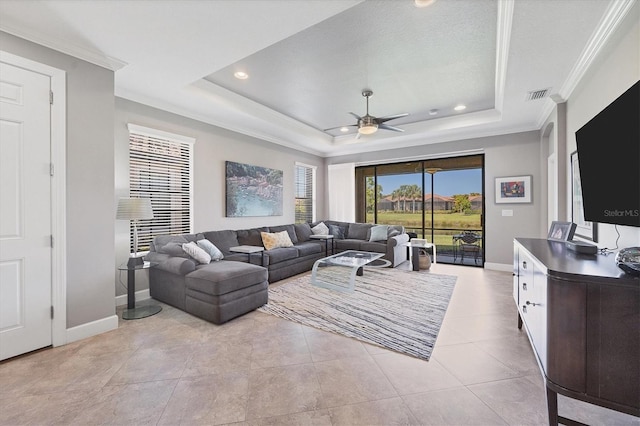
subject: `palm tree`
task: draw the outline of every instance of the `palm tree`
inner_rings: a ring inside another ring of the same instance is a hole
[[[414,185],[410,185],[408,189],[409,195],[412,200],[412,212],[415,213],[415,207],[416,199],[418,199],[421,197],[422,191],[420,187],[416,184],[412,184]]]
[[[392,201],[397,201],[397,206],[396,211],[399,211],[400,195],[400,188],[393,190],[392,194],[391,192],[391,197]]]

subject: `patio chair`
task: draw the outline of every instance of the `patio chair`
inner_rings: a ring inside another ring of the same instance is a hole
[[[472,232],[466,231],[457,239],[458,245],[458,251],[461,257],[461,263],[464,263],[465,256],[473,256],[475,265],[476,264],[481,253],[481,236]]]

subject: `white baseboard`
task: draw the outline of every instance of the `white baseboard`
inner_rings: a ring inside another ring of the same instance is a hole
[[[485,262],[484,267],[484,269],[496,270],[498,271],[513,272],[513,265],[511,264],[505,264],[493,263]]]
[[[143,289],[145,290],[136,291],[135,294],[135,300],[138,301],[149,299],[150,297],[149,289]],[[122,306],[127,304],[127,296],[125,293],[124,295],[116,296],[116,306]]]
[[[70,328],[66,330],[66,344],[109,331],[114,330],[118,328],[118,315],[114,315],[105,318]]]

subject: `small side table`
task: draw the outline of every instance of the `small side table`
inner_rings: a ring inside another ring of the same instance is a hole
[[[229,251],[237,253],[246,253],[248,256],[248,263],[251,263],[251,254],[260,252],[261,256],[261,262],[260,266],[264,266],[264,247],[258,246],[243,245],[239,246],[229,247]]]
[[[313,239],[321,240],[325,240],[325,256],[329,256],[329,241],[331,241],[331,253],[334,254],[334,235],[311,235],[310,238]]]
[[[431,248],[433,253],[433,262],[431,263],[436,263],[436,245],[432,243],[428,243],[420,245],[409,242],[405,245],[410,248],[411,258],[412,267],[413,271],[420,271],[419,263],[420,249],[427,249]]]
[[[141,265],[137,265],[130,267],[126,264],[121,265],[118,270],[122,271],[127,270],[127,309],[123,310],[122,319],[129,320],[139,319],[154,315],[158,313],[162,310],[162,307],[158,305],[149,305],[137,307],[135,305],[135,271],[143,269],[147,269],[156,265],[156,263],[146,262],[146,261]]]

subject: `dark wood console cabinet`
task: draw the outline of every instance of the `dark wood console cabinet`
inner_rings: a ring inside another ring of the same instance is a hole
[[[568,250],[563,243],[539,239],[517,238],[514,242],[514,298],[518,307],[518,328],[524,324],[542,372],[547,391],[547,401],[550,425],[575,424],[573,420],[557,416],[557,393],[576,399],[640,417],[640,279],[626,274],[615,265],[614,255],[584,255]]]

